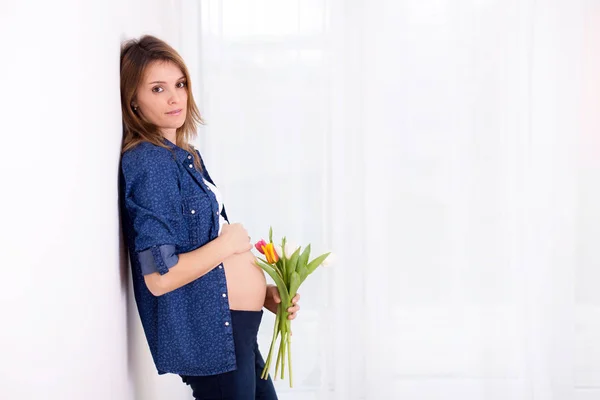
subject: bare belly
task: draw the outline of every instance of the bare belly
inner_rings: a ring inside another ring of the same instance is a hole
[[[258,311],[263,309],[266,292],[266,279],[263,270],[254,264],[255,257],[250,250],[246,252],[232,255],[223,261],[224,269],[226,276],[229,299],[229,305],[231,310],[241,310]]]

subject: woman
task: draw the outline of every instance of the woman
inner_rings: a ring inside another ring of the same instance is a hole
[[[179,374],[184,382],[190,386],[196,399],[277,399],[271,379],[259,379],[265,363],[258,349],[257,334],[264,307],[275,313],[280,299],[275,285],[266,285],[264,273],[255,263],[250,238],[241,223],[229,224],[222,197],[207,171],[199,151],[188,143],[196,136],[195,127],[202,121],[192,95],[190,78],[184,62],[174,49],[159,39],[149,35],[124,43],[121,52],[121,101],[124,130],[124,139],[121,162],[122,217],[131,262],[135,299],[149,347],[159,374],[172,373]],[[287,317],[294,319],[299,308],[297,295]]]

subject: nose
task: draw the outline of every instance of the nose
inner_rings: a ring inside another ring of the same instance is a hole
[[[171,95],[168,100],[168,103],[171,105],[179,103],[180,97],[177,91],[171,91]]]

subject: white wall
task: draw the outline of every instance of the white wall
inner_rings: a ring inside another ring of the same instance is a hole
[[[121,244],[117,202],[117,179],[121,131],[119,85],[119,45],[124,38],[149,32],[178,44],[179,32],[177,3],[160,1],[38,1],[0,2],[0,74],[2,83],[1,104],[3,144],[0,148],[0,161],[2,181],[1,219],[2,277],[0,295],[0,398],[4,400],[40,399],[132,399],[135,376],[132,372],[144,356],[138,347],[137,313],[127,308],[126,254]],[[127,326],[132,327],[128,340]]]

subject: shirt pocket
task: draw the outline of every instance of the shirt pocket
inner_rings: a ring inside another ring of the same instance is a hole
[[[211,200],[207,194],[197,194],[183,197],[182,202],[182,210],[184,217],[187,232],[182,239],[186,241],[189,246],[196,247],[206,244],[210,239],[210,231],[212,223],[212,207]]]

